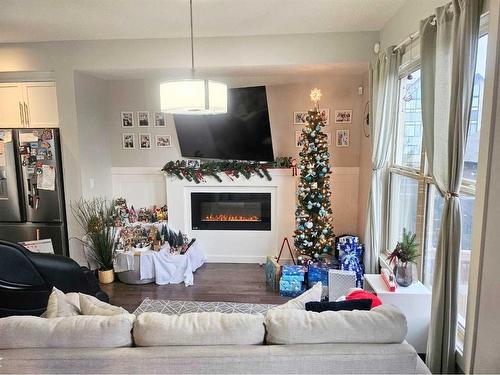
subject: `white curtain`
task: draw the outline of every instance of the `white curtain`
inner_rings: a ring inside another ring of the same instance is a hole
[[[370,66],[371,108],[370,112],[372,124],[372,171],[371,186],[368,203],[365,236],[365,252],[364,261],[366,273],[378,273],[378,257],[384,244],[383,230],[385,221],[384,216],[385,181],[386,175],[384,171],[388,159],[392,136],[395,128],[397,108],[398,86],[398,71],[403,51],[391,47],[379,54]]]
[[[429,172],[434,179],[440,193],[445,198],[436,253],[433,284],[431,320],[427,350],[427,365],[433,373],[456,373],[455,363],[459,262],[461,239],[461,215],[459,193],[462,180],[464,159],[471,107],[482,0],[455,0],[451,3],[437,9],[434,15],[422,21],[420,25],[422,105],[424,147],[428,158]]]

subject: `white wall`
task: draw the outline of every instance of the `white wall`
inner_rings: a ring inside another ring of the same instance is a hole
[[[107,128],[107,97],[105,81],[77,72],[75,74],[75,95],[79,135],[80,157],[80,164],[82,191],[82,196],[86,198],[98,196],[111,198],[112,194],[111,173],[111,153],[109,145],[109,137],[107,132],[102,130]]]
[[[380,42],[382,48],[388,47],[392,45],[396,45],[400,43],[415,32],[419,30],[419,24],[421,20],[426,18],[434,13],[434,9],[450,2],[450,0],[407,0],[406,2],[390,20],[383,27],[380,32]]]

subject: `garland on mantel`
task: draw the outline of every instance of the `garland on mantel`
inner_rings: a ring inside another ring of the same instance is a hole
[[[229,179],[237,178],[241,175],[248,179],[253,175],[256,175],[262,178],[266,177],[270,182],[272,179],[268,171],[269,165],[263,164],[256,162],[228,161],[208,161],[203,163],[198,167],[192,166],[188,166],[185,160],[168,161],[162,169],[168,176],[177,176],[180,180],[184,179],[198,183],[205,181],[205,177],[214,177],[218,182],[222,182],[222,180],[218,173],[225,173]]]

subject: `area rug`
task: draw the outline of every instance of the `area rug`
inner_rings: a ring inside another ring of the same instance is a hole
[[[234,303],[232,302],[212,302],[190,301],[158,300],[153,300],[147,297],[133,313],[133,314],[138,315],[144,312],[157,312],[169,315],[177,315],[196,312],[214,312],[231,313],[264,314],[270,309],[277,305],[269,304]]]

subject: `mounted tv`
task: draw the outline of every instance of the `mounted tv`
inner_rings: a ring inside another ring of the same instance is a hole
[[[174,120],[181,151],[183,157],[202,159],[243,160],[256,161],[274,161],[272,142],[266,92],[264,85],[259,87],[236,88],[228,90],[228,113],[213,115],[194,115],[184,114],[174,115]]]

